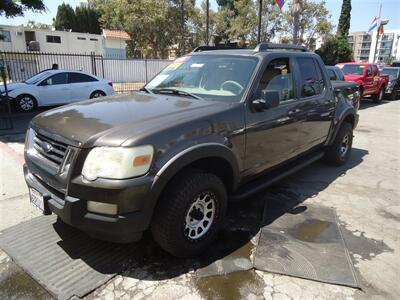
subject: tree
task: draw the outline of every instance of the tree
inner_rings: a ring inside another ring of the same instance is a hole
[[[320,48],[315,51],[318,55],[320,55],[322,59],[326,65],[336,65],[337,63],[344,62],[352,60],[352,50],[348,44],[345,38],[340,36],[330,36]]]
[[[51,30],[51,25],[46,24],[33,21],[34,20],[29,20],[26,25],[26,27],[34,29],[46,29]]]
[[[352,9],[351,4],[351,0],[343,0],[342,4],[341,13],[338,26],[337,33],[339,36],[346,37],[348,36],[350,26],[351,10]]]
[[[331,32],[333,28],[329,13],[325,5],[325,1],[318,2],[314,2],[310,0],[301,0],[301,12],[299,15],[298,44],[302,44],[308,47],[314,43],[317,37],[322,38],[327,37]],[[292,13],[294,2],[290,2],[288,11],[284,15],[284,21],[283,30],[285,33],[287,38],[293,34],[294,26],[294,17]],[[293,36],[289,39],[293,42]]]
[[[56,17],[53,21],[53,26],[54,26],[56,30],[70,31],[76,31],[77,28],[76,23],[76,17],[74,9],[68,4],[62,3],[62,4],[58,6],[57,11]]]
[[[206,24],[207,23],[206,16],[206,11],[207,7],[206,0],[203,0],[199,8],[195,8],[191,21],[193,26],[193,45],[190,45],[194,47],[199,45],[210,44],[212,38],[216,33],[216,12],[209,8],[209,33],[207,41]]]
[[[276,5],[276,0],[263,0],[263,4],[261,34],[261,42],[268,42],[272,40],[275,36],[283,30],[283,21],[282,14]]]
[[[238,40],[240,46],[246,46],[246,41],[252,41],[254,45],[256,39],[257,17],[257,13],[255,4],[253,0],[238,0],[234,2],[234,8],[237,13],[238,14],[233,17],[230,28],[228,30],[230,40]]]
[[[76,24],[75,28],[77,32],[96,34],[101,34],[101,29],[99,21],[100,14],[98,12],[90,3],[82,3],[75,8],[75,20]]]
[[[4,16],[8,18],[13,17],[19,16],[23,16],[25,11],[27,10],[31,10],[36,12],[40,12],[45,10],[46,9],[43,0],[34,0],[14,1],[8,0],[4,1],[0,1],[0,16]]]

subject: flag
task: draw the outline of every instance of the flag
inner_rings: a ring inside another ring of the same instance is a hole
[[[276,0],[276,4],[277,4],[280,10],[281,12],[282,10],[283,5],[284,7],[285,1],[283,0]]]
[[[378,26],[378,18],[376,17],[374,17],[373,21],[372,21],[369,29],[368,30],[369,33],[371,31]]]
[[[382,35],[384,34],[384,27],[382,24],[380,27],[380,30],[379,34]]]

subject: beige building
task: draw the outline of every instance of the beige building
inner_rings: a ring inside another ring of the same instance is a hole
[[[130,39],[126,32],[121,31],[103,30],[103,34],[93,34],[41,29],[34,29],[22,26],[0,25],[0,51],[13,51],[17,52],[32,51],[55,53],[64,53],[87,54],[93,53],[108,56],[126,58],[126,41]]]
[[[361,61],[374,62],[374,54],[376,42],[376,36],[377,32],[376,29],[373,33],[361,32],[356,32],[350,33],[347,39],[353,50],[354,56],[354,61]],[[400,29],[394,30],[385,30],[384,34],[379,36],[378,41],[377,50],[375,54],[375,62],[385,62],[391,57],[396,60],[400,60]]]

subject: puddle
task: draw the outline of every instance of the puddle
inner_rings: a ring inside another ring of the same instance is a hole
[[[250,293],[261,292],[262,294],[264,281],[252,270],[248,271],[231,273],[227,275],[223,276],[216,276],[204,278],[201,278],[196,281],[196,286],[198,290],[203,297],[207,299],[228,299],[233,300],[246,298]]]
[[[26,273],[21,269],[13,262],[9,261],[4,263],[0,265],[0,299],[53,299],[53,297],[43,288]]]
[[[320,220],[318,219],[308,219],[297,227],[293,229],[292,236],[299,240],[307,242],[323,242],[327,242],[330,241],[326,239],[327,231],[330,227],[334,226],[334,223]]]

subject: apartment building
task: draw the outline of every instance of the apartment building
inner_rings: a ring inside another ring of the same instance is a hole
[[[63,53],[86,54],[93,53],[108,56],[117,56],[122,58],[126,58],[126,43],[129,39],[128,33],[121,31],[103,30],[102,34],[94,34],[52,30],[44,29],[34,29],[22,26],[0,25],[0,51],[13,51],[17,52],[32,51],[56,53]]]
[[[377,32],[375,30],[373,33],[361,32],[356,32],[350,33],[347,39],[349,43],[353,50],[354,56],[354,61],[366,61],[371,62],[375,61],[381,62],[385,62],[392,57],[396,60],[400,60],[400,46],[399,42],[400,38],[400,28],[395,30],[386,30],[384,34],[379,36],[378,41],[377,50],[374,58],[374,54],[376,42],[376,36]]]

